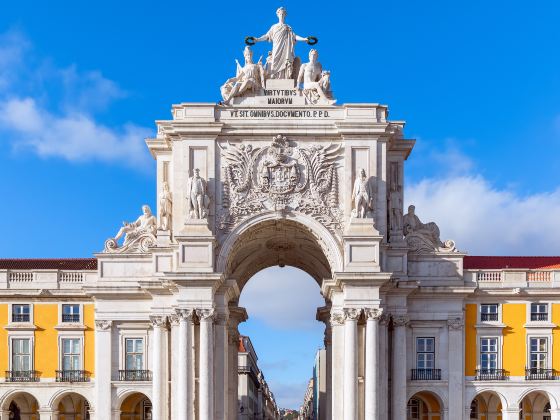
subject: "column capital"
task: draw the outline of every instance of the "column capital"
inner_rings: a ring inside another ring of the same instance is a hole
[[[174,327],[178,326],[179,324],[179,316],[176,314],[172,314],[170,315],[169,316],[169,321],[171,326]]]
[[[207,308],[203,309],[196,309],[196,313],[200,321],[212,322],[215,318],[216,312],[214,308]]]
[[[458,318],[449,319],[447,320],[448,328],[451,330],[461,330],[464,324],[463,321],[464,320],[460,317],[456,317]]]
[[[176,308],[175,311],[179,321],[180,322],[181,320],[192,321],[195,313],[195,309],[181,308]]]
[[[380,318],[379,319],[379,323],[380,325],[385,327],[389,324],[390,318],[390,316],[386,314],[381,314]]]
[[[403,327],[407,325],[409,323],[410,319],[408,315],[406,314],[397,314],[392,316],[393,322],[395,326],[399,327]]]
[[[345,320],[345,315],[343,311],[341,310],[337,310],[335,311],[331,311],[330,319],[331,325],[343,325]]]
[[[345,319],[347,320],[351,320],[353,321],[358,319],[361,313],[361,309],[353,308],[344,308],[343,311],[344,311]]]
[[[150,315],[150,323],[151,321],[153,327],[156,328],[163,328],[167,326],[167,316],[163,315]]]
[[[364,312],[366,319],[370,319],[379,321],[381,318],[383,314],[383,309],[381,308],[366,308],[365,307]]]
[[[97,331],[108,331],[110,330],[112,325],[112,321],[110,320],[95,320],[95,327]]]

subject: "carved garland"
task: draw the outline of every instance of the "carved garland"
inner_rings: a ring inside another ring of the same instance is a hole
[[[269,146],[259,148],[248,145],[235,146],[228,143],[228,148],[222,148],[222,157],[225,163],[224,168],[223,205],[224,209],[219,221],[219,228],[228,233],[243,220],[264,210],[283,211],[297,211],[312,217],[321,223],[334,233],[341,233],[343,226],[342,212],[339,207],[338,188],[338,176],[335,161],[341,149],[341,145],[331,145],[325,146],[313,145],[306,148],[292,145],[285,136],[277,135]]]

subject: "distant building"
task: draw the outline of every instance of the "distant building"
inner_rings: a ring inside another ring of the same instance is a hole
[[[238,420],[276,420],[280,418],[280,412],[276,404],[274,397],[265,380],[264,375],[257,365],[258,358],[249,337],[245,336],[239,336],[238,361]]]
[[[300,419],[323,420],[327,419],[327,408],[329,403],[327,399],[327,357],[325,348],[317,351],[313,368],[313,375],[309,382],[305,395],[303,404],[300,410]]]

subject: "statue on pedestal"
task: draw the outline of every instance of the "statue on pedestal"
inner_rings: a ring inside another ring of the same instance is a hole
[[[352,217],[361,218],[372,217],[374,190],[366,174],[365,169],[361,169],[359,177],[355,179],[352,195],[352,200],[354,203],[354,209],[352,212]]]
[[[255,42],[267,41],[273,43],[272,54],[270,61],[270,67],[267,68],[268,77],[274,79],[288,79],[293,78],[294,69],[297,69],[297,63],[294,62],[295,57],[294,53],[295,43],[298,41],[307,41],[309,44],[310,38],[306,38],[296,35],[290,26],[285,23],[287,12],[284,7],[279,7],[276,12],[279,22],[271,26],[267,33],[258,38],[248,37]]]
[[[152,213],[149,205],[142,205],[143,214],[134,222],[123,222],[123,227],[120,228],[116,236],[107,240],[105,244],[104,252],[111,253],[136,252],[147,252],[149,246],[155,246],[156,242],[156,235],[157,222],[156,218]],[[119,248],[118,241],[124,235],[125,237],[123,245]]]
[[[170,230],[171,223],[172,207],[172,195],[169,189],[168,182],[164,181],[163,184],[163,189],[160,198],[160,225],[159,230],[166,231]]]
[[[190,177],[187,184],[187,213],[190,219],[203,219],[207,217],[210,200],[207,194],[207,184],[205,179],[200,176],[200,169],[194,169],[194,176]]]
[[[299,71],[296,85],[310,103],[315,104],[321,100],[323,103],[333,104],[332,95],[330,89],[330,72],[322,70],[321,64],[317,61],[318,53],[316,49],[311,49],[309,53],[309,62],[302,65]],[[301,91],[300,86],[303,81],[303,91]]]
[[[236,59],[237,67],[236,77],[227,80],[224,85],[220,88],[223,100],[226,103],[230,102],[233,97],[240,96],[249,91],[257,91],[264,87],[265,78],[264,69],[261,63],[261,58],[257,64],[254,64],[252,60],[253,54],[249,46],[246,46],[244,50],[245,65],[242,67]]]
[[[456,250],[454,241],[450,240],[442,242],[440,238],[440,232],[439,228],[435,222],[422,223],[415,213],[415,206],[411,204],[408,208],[408,213],[403,218],[404,233],[407,243],[412,250],[416,252],[431,252],[435,251],[444,252],[452,252]]]

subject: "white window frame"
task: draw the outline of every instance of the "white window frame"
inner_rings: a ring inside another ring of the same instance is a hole
[[[145,337],[141,336],[130,335],[123,338],[123,358],[122,363],[123,369],[121,370],[127,370],[126,367],[126,358],[127,354],[126,347],[127,340],[142,340],[142,368],[139,370],[147,370],[146,367],[147,363],[146,356],[146,341]]]
[[[13,339],[25,339],[29,340],[30,344],[30,371],[34,371],[34,336],[27,334],[14,334],[9,336],[9,350],[8,348],[9,353],[8,358],[9,356],[9,371],[13,371],[13,359],[12,361],[13,353]]]
[[[501,344],[502,340],[502,336],[484,334],[478,337],[477,360],[477,365],[479,370],[483,370],[481,363],[482,357],[482,339],[496,339],[496,347],[497,345],[496,351],[497,355],[496,364],[496,370],[502,369],[502,346]]]
[[[478,321],[481,323],[501,323],[502,321],[502,307],[503,305],[497,302],[483,302],[478,304]],[[482,306],[485,305],[496,305],[497,307],[497,313],[498,317],[497,321],[483,321],[482,318]]]
[[[71,302],[62,302],[58,304],[58,325],[61,326],[75,325],[77,324],[82,325],[84,324],[83,303]],[[79,313],[80,317],[78,323],[64,322],[62,321],[62,317],[63,305],[79,305]]]
[[[84,339],[83,335],[71,334],[59,334],[58,339],[58,355],[59,353],[58,362],[58,370],[63,371],[63,351],[62,340],[67,339],[79,339],[80,357],[80,368],[77,370],[84,370]]]
[[[531,339],[542,338],[547,338],[547,348],[546,367],[543,369],[552,369],[552,352],[553,346],[552,334],[528,334],[526,344],[526,368],[531,370]]]
[[[538,302],[532,301],[534,302],[530,302],[526,305],[527,307],[527,323],[542,324],[551,322],[551,310],[552,308],[550,302],[544,302],[536,301]],[[533,321],[531,318],[531,307],[533,304],[542,305],[547,305],[547,320],[543,321]]]
[[[436,336],[428,334],[423,335],[419,334],[414,337],[414,352],[415,356],[414,361],[414,369],[418,369],[418,355],[420,353],[431,353],[429,352],[419,352],[418,347],[418,339],[433,339],[433,352],[434,357],[433,362],[433,367],[430,369],[437,369],[437,342]],[[425,369],[427,368],[422,368]]]
[[[476,365],[478,370],[482,370],[481,363],[481,340],[484,338],[498,338],[498,344],[497,369],[503,369],[503,340],[502,327],[499,328],[489,328],[488,330],[485,328],[477,331],[476,341],[477,345],[476,358]]]
[[[33,313],[34,313],[33,303],[29,302],[14,302],[9,304],[9,317],[8,324],[13,324],[17,325],[26,324],[34,324],[34,317]],[[29,307],[29,312],[30,318],[28,322],[14,322],[13,319],[13,306],[17,306],[18,305],[28,305]]]
[[[150,366],[149,339],[149,335],[146,324],[136,326],[130,327],[130,325],[120,330],[119,345],[119,370],[125,370],[126,366],[126,339],[133,338],[142,338],[144,344],[143,348],[144,352],[143,370],[149,370]]]

